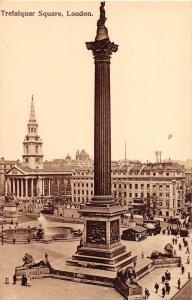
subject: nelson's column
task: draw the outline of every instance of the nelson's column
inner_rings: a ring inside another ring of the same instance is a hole
[[[112,197],[111,188],[111,121],[110,98],[110,59],[113,52],[117,52],[119,46],[110,41],[107,28],[105,26],[106,17],[105,16],[105,2],[101,2],[100,11],[100,17],[97,23],[97,31],[95,41],[86,43],[87,49],[92,51],[95,64],[95,97],[94,120],[94,195],[91,201],[80,211],[84,219],[84,237],[81,241],[80,245],[77,247],[77,251],[67,263],[68,266],[75,266],[74,271],[81,274],[80,278],[91,279],[94,275],[94,280],[102,282],[112,283],[118,271],[136,260],[136,256],[132,256],[131,253],[126,251],[126,247],[121,244],[120,239],[120,227],[121,215],[125,210],[117,205]]]

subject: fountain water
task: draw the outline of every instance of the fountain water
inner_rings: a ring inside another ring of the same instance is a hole
[[[40,215],[38,218],[38,222],[40,226],[44,231],[44,233],[47,237],[48,236],[50,235],[50,231],[48,227],[49,222],[48,222],[45,217],[41,212]]]

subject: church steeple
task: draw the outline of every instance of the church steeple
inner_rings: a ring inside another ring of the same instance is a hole
[[[36,122],[35,111],[34,103],[33,96],[32,94],[31,106],[30,115],[29,122]]]
[[[27,124],[28,132],[24,140],[23,145],[24,149],[23,158],[23,162],[24,164],[32,169],[42,169],[43,167],[43,162],[42,145],[42,141],[39,135],[38,134],[38,124],[36,120],[35,114],[34,99],[32,94],[29,120]]]

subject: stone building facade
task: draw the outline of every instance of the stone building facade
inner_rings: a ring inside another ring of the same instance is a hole
[[[146,164],[138,163],[121,166],[118,168],[112,168],[112,189],[113,197],[123,205],[128,207],[134,199],[150,199],[153,204],[153,206],[156,215],[169,217],[183,212],[185,208],[185,195],[186,191],[185,180],[185,172],[182,166],[169,162],[150,163]],[[73,173],[71,180],[72,198],[72,202],[84,204],[90,201],[93,195],[94,188],[93,177],[93,171],[91,168],[86,170],[79,170]]]

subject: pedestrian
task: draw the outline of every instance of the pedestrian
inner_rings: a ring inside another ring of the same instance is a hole
[[[172,242],[174,246],[175,243],[175,239],[173,237]]]
[[[133,262],[134,268],[136,267],[136,261]]]
[[[182,274],[184,274],[185,270],[184,266],[182,264],[181,269]]]
[[[164,284],[165,280],[165,276],[163,275],[161,279],[162,279],[162,283]]]
[[[13,285],[17,284],[16,283],[16,279],[17,281],[16,276],[16,274],[14,272],[13,279]]]
[[[171,279],[171,273],[169,271],[167,275],[167,280],[170,281]]]
[[[182,246],[180,242],[179,245],[179,250],[182,250]]]
[[[166,281],[165,284],[165,289],[167,294],[169,294],[170,290],[170,286],[168,281]]]
[[[169,276],[169,274],[168,270],[166,270],[165,275],[165,280],[168,280]]]
[[[156,294],[158,293],[159,285],[156,281],[154,288],[155,286],[155,290]]]
[[[192,278],[191,277],[190,272],[188,272],[188,279]]]
[[[188,247],[187,245],[186,254],[190,254],[189,247],[189,245]]]
[[[177,236],[175,239],[175,243],[177,246]]]
[[[145,299],[148,299],[150,295],[150,293],[148,289],[146,287],[145,290]]]
[[[165,289],[163,286],[162,291],[162,298],[166,297],[165,296],[165,292],[166,294]]]
[[[171,288],[169,284],[168,283],[167,290],[168,291],[166,291],[168,295],[169,295]]]
[[[188,255],[187,260],[187,264],[190,264],[190,257]]]
[[[141,257],[142,255],[142,260],[144,257],[144,252],[142,252]]]
[[[177,282],[178,286],[178,288],[179,290],[181,286],[181,282],[180,277]]]

